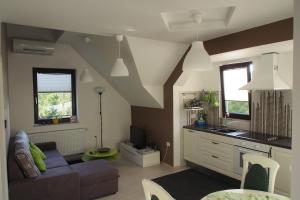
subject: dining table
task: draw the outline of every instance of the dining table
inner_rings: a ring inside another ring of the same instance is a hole
[[[233,189],[229,190],[224,190],[211,193],[201,199],[202,200],[291,200],[289,199],[291,198],[280,195],[272,193],[259,191],[255,190],[239,189]]]

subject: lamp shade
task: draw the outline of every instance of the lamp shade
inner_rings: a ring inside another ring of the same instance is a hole
[[[110,74],[113,77],[118,77],[129,76],[129,72],[126,65],[125,64],[122,58],[117,58],[116,61],[113,66]]]
[[[83,70],[80,76],[80,81],[84,83],[93,82],[93,78],[89,70],[89,68],[88,70],[87,68]]]
[[[212,63],[210,57],[206,51],[205,49],[202,41],[194,41],[190,50],[186,56],[183,63],[183,71],[208,71],[212,69]]]

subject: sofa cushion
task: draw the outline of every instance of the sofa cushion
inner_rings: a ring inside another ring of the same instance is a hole
[[[29,140],[28,135],[24,132],[26,131],[20,130],[19,130],[15,137],[15,142],[21,141],[24,142],[24,143],[29,150]]]
[[[30,140],[29,145],[30,143],[30,149],[34,149],[40,156],[43,160],[46,159],[46,155],[43,153],[41,149],[32,142]]]
[[[7,159],[8,165],[7,163],[8,176],[8,180],[9,184],[10,182],[19,181],[24,179],[24,176],[21,170],[16,161],[14,152],[15,146],[15,138],[13,137],[11,137],[9,143],[8,155]]]
[[[30,145],[30,151],[34,161],[37,167],[41,172],[45,172],[47,168],[42,156],[38,150],[33,148]]]
[[[62,157],[62,156],[59,152],[58,150],[48,150],[43,152],[45,153],[47,159],[55,157]]]
[[[44,151],[45,154],[47,158],[46,157],[45,161],[47,168],[48,169],[64,166],[68,166],[68,164],[62,155],[56,150],[47,150],[49,151]]]
[[[39,176],[41,174],[39,170],[36,166],[34,162],[31,154],[29,149],[29,145],[26,140],[24,141],[20,139],[15,141],[15,157],[18,164],[22,170],[22,171],[25,176],[25,177],[32,178]]]
[[[59,156],[55,157],[51,157],[44,160],[46,165],[47,169],[55,168],[64,166],[68,166],[68,164],[65,159],[61,156],[57,157]]]
[[[102,182],[118,179],[118,170],[114,168],[105,160],[95,160],[71,165],[72,169],[80,174],[80,182],[81,186],[93,185]]]

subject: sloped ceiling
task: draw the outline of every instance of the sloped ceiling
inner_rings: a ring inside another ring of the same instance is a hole
[[[188,47],[188,45],[176,43],[142,38],[134,37],[126,37],[138,72],[139,76],[144,88],[163,106],[163,86],[184,53]]]
[[[114,37],[100,36],[92,35],[88,35],[92,42],[86,43],[83,36],[77,33],[65,32],[61,37],[58,42],[70,44],[82,57],[104,77],[131,105],[151,107],[157,108],[161,108],[161,106],[147,91],[142,85],[138,73],[136,69],[135,64],[128,47],[127,40],[123,40],[121,50],[124,61],[128,68],[130,75],[129,77],[121,77],[115,78],[110,76],[110,72],[111,68],[114,63],[117,56],[117,44]]]
[[[125,63],[127,66],[130,74],[129,77],[111,77],[110,72],[111,68],[114,63],[117,56],[117,43],[114,37],[110,36],[104,36],[88,35],[91,41],[87,43],[84,39],[87,35],[70,32],[65,32],[57,42],[64,43],[68,43],[93,67],[132,105],[139,106],[157,108],[164,108],[163,89],[163,85],[167,79],[186,49],[188,45],[137,38],[132,37],[128,38],[125,37],[121,45],[121,53]]]

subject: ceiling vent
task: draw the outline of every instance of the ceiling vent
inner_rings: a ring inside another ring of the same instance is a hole
[[[202,28],[206,28],[207,26],[212,27],[218,28],[227,27],[229,24],[235,9],[234,5],[229,7],[210,8],[198,10],[181,11],[171,12],[161,12],[161,16],[168,30],[171,32],[181,31],[198,30]]]
[[[228,26],[235,9],[234,5],[229,7],[210,8],[198,10],[181,11],[177,11],[163,12],[162,11],[161,16],[167,28],[171,32],[197,30],[208,27],[220,28],[224,28]]]
[[[14,39],[13,42],[13,52],[18,53],[30,54],[47,55],[52,55],[54,52],[55,48],[53,43],[38,41],[28,40]]]

